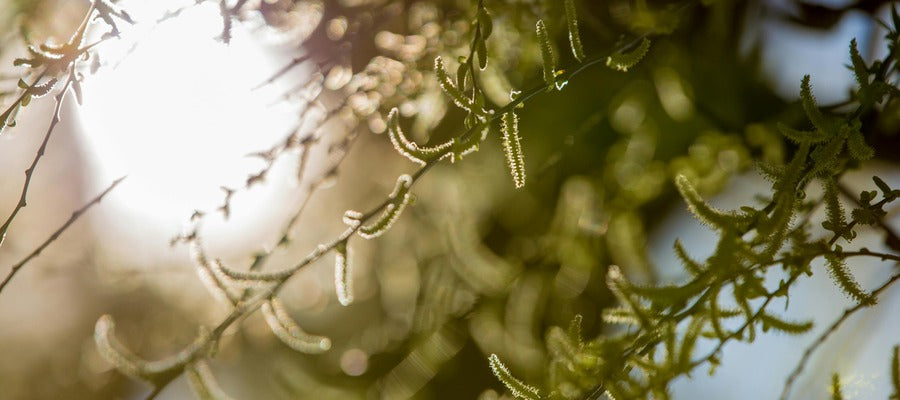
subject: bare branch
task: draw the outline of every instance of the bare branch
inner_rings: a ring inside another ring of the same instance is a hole
[[[119,184],[125,178],[124,176],[115,180],[102,192],[80,208],[74,211],[68,220],[54,232],[39,246],[21,261],[13,266],[7,276],[0,284],[0,293],[11,280],[17,272],[33,259],[42,253],[43,250],[53,242],[88,210],[95,205],[101,202],[103,198]]]

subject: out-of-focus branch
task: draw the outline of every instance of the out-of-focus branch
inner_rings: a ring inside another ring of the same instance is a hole
[[[68,220],[55,231],[40,245],[21,261],[13,266],[8,274],[0,285],[0,294],[17,272],[33,259],[40,255],[44,249],[45,249],[56,240],[75,222],[86,212],[92,207],[100,203],[104,197],[118,185],[126,177],[122,177],[113,181],[110,186],[87,203],[72,213]]]
[[[25,171],[25,178],[19,200],[15,207],[2,226],[0,226],[0,245],[2,245],[11,224],[17,215],[23,208],[27,206],[27,193],[36,168],[39,162],[45,153],[48,142],[60,120],[59,114],[65,95],[75,78],[74,66],[69,70],[69,75],[61,91],[55,96],[56,104],[50,124],[30,166]]]
[[[797,365],[787,379],[780,397],[781,400],[787,400],[794,383],[804,369],[813,353],[855,313],[860,310],[868,306],[863,303],[859,303],[853,307],[846,309],[840,317],[836,320],[808,347],[807,347]],[[877,297],[883,292],[900,279],[900,274],[894,274],[890,279],[871,293],[871,297]]]

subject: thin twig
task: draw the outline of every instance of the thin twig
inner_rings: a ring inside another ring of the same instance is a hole
[[[888,225],[884,222],[883,218],[876,218],[876,224],[886,233],[885,244],[893,250],[900,251],[900,236]],[[859,207],[866,207],[860,202],[859,198],[844,185],[838,182],[837,187],[844,196],[850,199]]]
[[[287,64],[270,77],[261,83],[256,86],[251,89],[253,90],[257,90],[273,82],[293,68],[303,63],[311,58],[311,54],[304,54],[306,55],[299,56],[293,59]]]
[[[14,209],[0,228],[0,245],[2,245],[11,224],[17,215],[23,208],[27,206],[27,194],[35,170],[40,160],[45,153],[48,142],[55,128],[58,124],[60,120],[59,115],[63,100],[68,89],[75,78],[74,65],[70,69],[69,76],[64,85],[62,90],[55,96],[56,104],[50,124],[45,134],[41,145],[38,149],[32,162],[28,169],[25,170],[25,179],[18,203]]]
[[[862,309],[868,307],[866,304],[859,303],[853,307],[846,309],[840,317],[832,323],[830,327],[819,336],[804,352],[797,365],[787,379],[783,390],[780,397],[781,400],[787,400],[794,383],[804,369],[810,358],[815,351],[834,333],[839,329],[841,325],[849,319],[853,314]],[[890,279],[871,293],[871,297],[876,297],[897,281],[900,280],[900,273],[893,275]]]
[[[0,294],[18,271],[23,268],[26,264],[39,255],[52,243],[87,211],[95,205],[101,202],[103,198],[119,184],[125,178],[124,176],[115,180],[102,192],[80,208],[74,211],[66,222],[62,225],[54,232],[40,245],[21,261],[13,266],[7,276],[0,284]]]

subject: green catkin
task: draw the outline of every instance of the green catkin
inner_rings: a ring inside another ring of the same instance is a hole
[[[524,159],[518,127],[518,118],[514,111],[509,111],[502,116],[502,121],[501,125],[503,149],[507,159],[507,163],[516,188],[522,188],[525,183],[525,172]]]
[[[281,302],[276,298],[266,302],[260,307],[265,320],[274,334],[284,343],[289,347],[300,352],[310,354],[316,354],[324,352],[331,348],[331,340],[327,337],[312,335],[302,330],[299,326],[289,315]]]
[[[552,45],[545,25],[543,20],[538,20],[536,24],[536,32],[541,51],[543,66],[543,76],[545,83],[549,86],[554,85],[556,76],[556,69],[557,61],[552,49]]]
[[[373,239],[379,237],[387,231],[399,217],[403,210],[409,202],[411,197],[408,191],[412,183],[412,178],[407,174],[399,176],[393,192],[390,197],[391,203],[387,205],[379,218],[372,224],[360,227],[356,232],[365,239]]]
[[[853,71],[858,84],[861,90],[867,88],[869,85],[869,72],[865,62],[858,50],[856,38],[852,38],[850,45],[850,52]]]
[[[843,398],[840,380],[840,376],[836,373],[832,375],[832,381],[829,389],[831,396],[831,400],[843,400]]]
[[[439,85],[446,95],[460,108],[466,111],[472,112],[475,108],[471,98],[467,97],[454,83],[445,69],[442,57],[439,56],[435,58],[434,69]]]
[[[824,115],[821,112],[818,107],[815,99],[812,93],[809,75],[805,75],[801,83],[801,104],[813,126],[831,136],[833,130],[831,125]]]
[[[576,8],[573,0],[565,0],[564,5],[567,23],[569,39],[572,51],[574,56],[579,62],[583,61],[585,57],[579,31],[578,25]]]
[[[838,255],[830,254],[826,254],[825,256],[829,273],[837,285],[850,297],[862,304],[870,306],[876,303],[875,298],[869,294],[865,293],[860,287],[858,283],[847,268],[843,260]]]
[[[857,131],[853,131],[849,133],[846,144],[850,155],[854,159],[860,161],[865,161],[874,157],[875,151],[872,147],[867,144],[861,132]]]
[[[119,342],[115,336],[115,323],[111,315],[103,315],[98,320],[95,327],[94,339],[101,356],[123,374],[147,381],[151,381],[157,377],[166,374],[187,362],[206,344],[209,336],[205,330],[201,330],[200,334],[197,339],[178,353],[158,361],[151,361],[145,360],[136,355]]]
[[[675,184],[681,195],[685,200],[690,211],[702,222],[713,228],[720,229],[733,229],[738,224],[742,222],[739,216],[733,213],[724,212],[711,207],[696,191],[688,178],[683,175],[678,175],[675,179]]]
[[[824,196],[826,211],[827,221],[823,222],[823,227],[837,234],[841,232],[846,239],[849,232],[843,232],[844,228],[847,224],[844,210],[839,200],[837,186],[832,176],[823,180],[824,192]]]
[[[797,130],[789,127],[781,123],[777,123],[777,128],[785,137],[794,142],[800,144],[814,144],[826,141],[829,137],[823,132],[818,130],[806,131]]]
[[[281,281],[289,277],[294,273],[293,269],[287,269],[279,271],[265,272],[254,272],[234,270],[217,261],[209,263],[213,268],[229,279],[232,284],[244,287],[258,287],[262,285],[274,283]]]
[[[763,324],[763,330],[765,331],[771,328],[782,332],[794,335],[805,333],[812,329],[814,325],[812,321],[796,322],[788,321],[764,312],[759,316]]]
[[[682,263],[687,271],[696,276],[700,275],[704,270],[703,266],[691,258],[687,253],[679,239],[675,239],[674,248],[676,255]]]
[[[611,68],[619,71],[626,72],[635,65],[645,56],[649,49],[651,44],[650,40],[646,38],[643,38],[640,44],[635,48],[629,52],[612,54],[607,59],[606,65]]]
[[[446,156],[445,151],[453,145],[453,141],[449,141],[440,145],[433,147],[420,147],[415,143],[406,138],[399,124],[399,112],[397,108],[393,108],[389,114],[388,119],[388,132],[389,138],[397,152],[412,161],[418,164],[423,165],[430,161],[440,157]]]
[[[489,357],[489,363],[492,370],[495,375],[509,390],[514,397],[518,399],[531,400],[538,400],[541,398],[538,389],[528,385],[513,376],[505,365],[500,360],[496,354],[491,354]]]
[[[335,279],[335,288],[338,299],[341,305],[346,306],[350,305],[353,301],[352,280],[352,271],[349,256],[349,250],[346,242],[340,242],[335,248],[335,265],[334,269]]]

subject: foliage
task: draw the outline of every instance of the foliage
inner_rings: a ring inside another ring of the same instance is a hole
[[[787,319],[769,306],[778,298],[788,299],[799,280],[814,273],[813,260],[824,260],[837,289],[858,304],[823,335],[828,336],[853,312],[872,305],[897,278],[869,291],[854,278],[852,257],[900,261],[900,242],[884,219],[900,192],[880,178],[858,196],[843,187],[842,174],[884,154],[871,143],[889,136],[876,128],[898,106],[897,69],[900,18],[893,7],[886,35],[889,51],[881,59],[865,62],[855,39],[849,44],[849,64],[858,84],[843,108],[822,107],[813,95],[813,78],[807,74],[799,84],[799,104],[781,104],[763,115],[748,116],[725,105],[697,118],[690,115],[716,95],[709,92],[687,98],[678,55],[680,20],[697,17],[695,9],[725,10],[723,2],[687,2],[664,8],[636,2],[620,22],[622,31],[597,25],[593,2],[476,2],[397,3],[321,2],[320,12],[355,28],[339,35],[319,26],[306,40],[312,56],[298,58],[269,80],[313,57],[322,75],[309,83],[315,100],[323,93],[342,99],[332,116],[347,116],[356,126],[339,142],[344,156],[360,130],[387,131],[385,142],[418,168],[398,176],[392,192],[367,211],[346,210],[343,230],[290,267],[262,270],[270,251],[256,255],[246,269],[232,268],[205,253],[201,223],[209,211],[196,211],[191,230],[172,241],[189,246],[198,275],[214,297],[229,306],[229,313],[217,326],[201,328],[195,340],[174,355],[153,362],[137,355],[116,338],[113,318],[107,314],[96,320],[95,343],[102,356],[121,373],[154,384],[153,397],[183,373],[199,399],[227,398],[207,364],[220,350],[222,334],[259,309],[272,334],[293,350],[314,355],[330,351],[337,340],[305,331],[278,297],[286,283],[311,264],[333,252],[335,296],[342,307],[354,305],[353,272],[355,238],[390,240],[392,229],[407,217],[427,236],[408,253],[436,254],[434,264],[423,265],[415,327],[404,333],[409,348],[380,348],[404,354],[414,364],[429,355],[441,365],[471,342],[484,356],[482,360],[513,397],[522,399],[669,398],[671,382],[706,367],[712,373],[723,360],[723,347],[732,342],[752,342],[761,333],[808,334],[814,327],[813,321]],[[34,99],[58,91],[56,113],[43,145],[59,119],[59,106],[70,87],[79,98],[83,67],[102,42],[123,34],[117,24],[134,22],[125,9],[106,0],[93,0],[80,26],[65,44],[28,46],[28,55],[13,62],[23,70],[18,93],[0,117],[3,127],[14,127],[16,115]],[[510,203],[536,203],[533,218],[505,216],[504,205],[482,204],[478,189],[447,180],[438,186],[456,194],[461,212],[446,215],[451,232],[435,236],[437,221],[418,214],[438,214],[441,197],[413,187],[449,161],[464,170],[467,156],[490,144],[497,135],[503,156],[487,152],[478,159],[505,158],[515,192]],[[704,260],[695,260],[679,240],[673,246],[685,272],[684,282],[659,282],[645,249],[657,205],[677,195],[690,212],[718,236],[714,252]],[[753,163],[772,184],[761,200],[730,211],[714,207],[707,199]],[[590,108],[615,109],[609,121],[552,108],[547,102],[593,94],[590,85],[610,77],[621,82],[591,100]],[[220,40],[229,42],[233,23],[253,13],[272,13],[264,3],[219,1],[223,25]],[[295,131],[282,143],[258,155],[269,163],[292,151],[301,152],[300,170],[319,136],[299,137]],[[326,37],[351,49],[365,46],[368,29],[382,36],[375,54],[317,54],[316,43]],[[887,253],[851,246],[863,229],[884,235]],[[246,188],[228,189],[219,211],[228,218],[232,193],[263,183],[268,168],[247,178]],[[600,148],[579,159],[580,144],[544,155],[546,144],[578,140]],[[667,138],[645,113],[653,111],[689,135]],[[576,120],[578,129],[561,135],[532,118]],[[405,369],[403,361],[367,383],[384,390]],[[0,230],[4,236],[23,203],[41,149],[27,175],[20,202]],[[406,112],[412,101],[439,97],[441,107]],[[95,19],[104,30],[97,43],[85,44],[86,31]],[[399,21],[390,28],[364,26],[374,15]],[[897,350],[895,346],[891,367],[894,392],[899,392]],[[656,82],[660,100],[647,101],[646,79]],[[478,231],[493,218],[492,232],[509,240],[490,239]],[[288,223],[279,245],[290,246],[289,233],[304,207]],[[840,377],[832,376],[831,397],[842,399]],[[740,72],[739,61],[718,67],[723,74]],[[787,119],[781,109],[803,114],[803,121]],[[557,48],[566,36],[572,59]],[[339,160],[314,187],[338,172]],[[357,71],[351,79],[337,80],[343,69]],[[781,270],[785,276],[774,286],[767,282]],[[712,351],[698,355],[699,343],[710,344]],[[841,195],[856,205],[848,215]],[[819,198],[808,195],[817,184],[823,189]],[[584,136],[597,132],[616,133],[600,138]],[[786,384],[783,397],[789,396],[793,375]],[[420,47],[406,45],[409,40],[425,41]],[[820,224],[828,234],[821,236],[813,229]],[[815,210],[824,206],[824,220]]]

